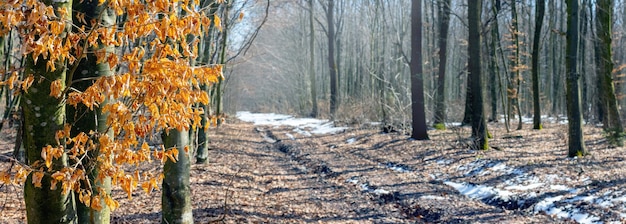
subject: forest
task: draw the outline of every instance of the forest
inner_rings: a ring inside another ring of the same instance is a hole
[[[626,0],[190,0],[7,0],[0,2],[0,212],[0,223],[473,223],[626,223],[626,158],[623,153],[626,94]]]

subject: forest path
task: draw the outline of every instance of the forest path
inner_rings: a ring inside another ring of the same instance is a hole
[[[542,132],[526,131],[511,133],[522,138],[508,138],[502,127],[493,127],[494,138],[490,142],[503,150],[478,151],[468,150],[466,144],[469,128],[454,128],[444,131],[430,131],[430,141],[412,141],[408,136],[396,133],[386,134],[367,124],[355,125],[334,133],[316,134],[312,127],[298,128],[277,124],[256,125],[232,119],[219,128],[210,128],[209,162],[205,164],[192,164],[191,182],[194,217],[197,223],[528,223],[570,223],[575,220],[584,223],[599,221],[619,223],[621,215],[625,214],[624,196],[626,158],[620,149],[608,148],[597,127],[585,129],[594,155],[577,160],[566,158],[562,135],[564,127],[550,124]],[[148,194],[138,190],[130,200],[119,188],[113,188],[113,195],[122,205],[112,213],[112,223],[160,223],[160,189]],[[0,199],[4,200],[0,223],[24,223],[25,214],[20,185],[0,187]],[[497,200],[498,192],[507,192],[517,197],[507,204]],[[139,169],[161,170],[161,163],[144,164]],[[7,137],[3,147],[10,150],[11,138]],[[508,206],[522,202],[530,206]],[[7,161],[0,161],[3,167],[10,165]]]
[[[223,126],[214,132],[209,164],[193,166],[192,180],[194,192],[194,207],[205,208],[194,212],[198,220],[213,220],[221,218],[226,222],[301,223],[317,222],[328,223],[457,223],[546,222],[555,221],[551,217],[524,211],[507,210],[471,199],[458,193],[455,189],[432,177],[433,169],[438,158],[444,158],[446,152],[439,150],[425,150],[420,154],[399,150],[388,150],[395,147],[405,147],[416,142],[399,135],[382,135],[374,129],[357,129],[329,135],[306,135],[294,133],[294,129],[289,127],[257,126],[240,122],[234,122]],[[206,194],[200,192],[212,192],[211,198],[219,200],[209,200],[195,196]],[[466,155],[456,155],[463,158],[476,156],[470,153]],[[431,166],[422,166],[427,159]]]

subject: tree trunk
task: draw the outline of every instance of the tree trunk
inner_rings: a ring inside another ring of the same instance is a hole
[[[514,44],[513,42],[515,52],[513,56],[512,61],[511,67],[513,70],[514,77],[512,78],[509,90],[510,92],[511,105],[515,107],[518,118],[518,123],[517,130],[521,130],[523,125],[522,120],[521,105],[519,100],[521,92],[521,83],[522,79],[521,74],[521,54],[519,33],[518,16],[516,6],[516,0],[511,0],[512,26],[512,33]]]
[[[539,130],[542,129],[541,120],[540,98],[539,81],[539,66],[538,62],[540,50],[540,46],[541,32],[543,23],[543,19],[545,11],[545,4],[544,0],[536,0],[536,9],[535,28],[533,41],[532,64],[532,77],[533,99],[533,109],[534,113],[533,120],[533,129]]]
[[[32,165],[43,162],[41,155],[42,148],[48,145],[56,146],[56,140],[55,135],[58,130],[62,130],[65,118],[65,105],[63,99],[50,96],[50,86],[52,81],[61,80],[63,88],[66,76],[66,65],[57,65],[57,70],[49,72],[46,68],[47,59],[39,57],[36,64],[32,55],[27,55],[25,64],[24,77],[33,76],[35,80],[42,80],[34,82],[28,91],[23,94],[22,106],[24,119],[23,144],[26,151],[27,164]],[[28,223],[34,224],[39,223],[77,223],[73,193],[62,193],[61,183],[57,183],[56,190],[50,190],[51,180],[50,175],[44,175],[41,187],[35,187],[32,182],[32,172],[24,184],[24,198]],[[71,12],[72,1],[46,1],[46,4],[51,5],[57,11],[61,9]],[[51,172],[59,171],[68,165],[67,157],[65,153],[61,158],[54,160],[51,167]],[[71,20],[71,13],[66,13],[65,20]],[[55,63],[66,63],[61,60]],[[61,33],[62,38],[67,33]]]
[[[314,48],[315,42],[314,15],[314,7],[313,0],[308,0],[309,12],[309,29],[310,33],[309,46],[309,72],[311,100],[312,104],[311,112],[310,116],[314,118],[318,116],[317,90],[317,87],[315,75],[315,46]]]
[[[338,89],[337,80],[338,82],[337,73],[337,67],[335,57],[335,35],[334,12],[334,0],[328,0],[327,9],[326,7],[327,28],[328,50],[328,57],[330,80],[330,115],[332,120],[336,119],[335,118],[336,112],[338,108],[338,96],[337,87]]]
[[[410,61],[411,83],[412,119],[412,138],[418,140],[425,140],[429,139],[427,132],[427,129],[425,117],[424,96],[423,82],[422,47],[422,1],[412,1],[411,10],[411,63]]]
[[[208,118],[211,113],[212,109],[210,105],[199,105],[203,108],[204,114],[202,115],[201,126],[197,131],[196,148],[196,164],[205,164],[208,160],[208,154],[209,146],[208,148],[209,139],[208,132],[205,128],[209,122]],[[202,43],[205,45],[203,49],[203,52],[199,54],[204,56],[198,60],[206,64],[211,64],[215,62],[210,58],[211,52],[214,48],[212,48],[213,35],[215,27],[212,22],[209,28],[207,34],[204,35]],[[217,11],[219,5],[215,4],[215,0],[206,0],[200,4],[204,7],[211,7],[209,10],[208,15],[214,15]],[[205,85],[201,87],[204,91],[209,92],[209,86]]]
[[[472,104],[473,100],[473,94],[472,89],[471,91],[472,85],[471,78],[469,72],[467,74],[466,84],[465,82],[466,88],[465,102],[464,111],[464,116],[461,123],[462,126],[473,123],[472,122],[473,110]],[[468,70],[468,66],[464,69]]]
[[[445,81],[447,61],[447,49],[448,33],[450,10],[450,0],[445,0],[438,3],[439,7],[439,13],[440,17],[439,22],[439,28],[440,32],[439,37],[439,73],[437,81],[437,90],[435,103],[435,107],[434,126],[438,129],[445,129],[445,123],[446,117],[445,110],[446,112],[445,95]]]
[[[600,96],[600,100],[604,112],[603,121],[603,128],[609,135],[609,140],[613,143],[619,146],[623,146],[623,127],[621,123],[619,109],[613,84],[612,71],[613,73],[612,49],[611,44],[613,5],[613,0],[597,0],[596,11],[596,22],[597,36],[596,40],[597,70],[600,81],[599,85],[601,89]]]
[[[481,150],[486,150],[489,148],[487,138],[487,132],[484,114],[481,73],[481,42],[480,27],[481,21],[480,16],[482,8],[482,0],[468,0],[468,23],[469,27],[468,48],[469,55],[468,68],[470,76],[472,96],[472,136],[474,139],[474,148]]]
[[[162,185],[162,223],[177,224],[184,224],[193,223],[193,217],[191,201],[191,193],[189,175],[190,177],[190,154],[184,150],[189,148],[189,135],[187,130],[181,131],[173,129],[167,134],[162,134],[163,142],[164,146],[169,150],[174,147],[179,151],[177,161],[173,163],[169,158],[165,163],[163,169],[164,178]]]
[[[566,45],[566,69],[567,73],[566,84],[566,99],[568,119],[568,156],[571,157],[588,155],[588,152],[584,144],[582,126],[581,96],[580,77],[577,66],[579,37],[579,0],[567,0],[567,14],[568,18],[567,22]]]
[[[110,46],[101,46],[98,48],[89,48],[85,53],[87,57],[75,63],[79,63],[74,71],[74,74],[68,74],[68,79],[71,78],[72,88],[83,91],[93,84],[94,80],[89,80],[89,78],[112,75],[112,71],[107,63],[97,63],[96,51],[100,50],[104,50],[114,55],[114,49]],[[102,105],[91,110],[84,105],[80,104],[76,107],[72,106],[66,106],[68,123],[73,125],[71,136],[77,136],[80,132],[89,133],[95,131],[105,135],[107,130],[106,121],[106,114],[101,113],[100,109]],[[103,26],[114,25],[116,17],[113,11],[109,10],[103,5],[99,5],[97,0],[84,0],[73,5],[73,11],[84,13],[85,22],[95,20]],[[111,179],[97,180],[99,169],[99,165],[96,160],[99,155],[98,149],[94,149],[88,152],[88,157],[82,162],[86,169],[91,171],[88,175],[89,179],[89,183],[84,182],[80,184],[82,189],[93,191],[93,197],[99,197],[98,193],[100,189],[104,190],[108,195],[111,190]],[[79,223],[110,223],[110,210],[103,200],[100,199],[102,210],[94,210],[80,202],[76,204]],[[85,26],[88,31],[93,28],[90,23],[84,24],[78,19],[74,17],[74,23],[78,26]]]

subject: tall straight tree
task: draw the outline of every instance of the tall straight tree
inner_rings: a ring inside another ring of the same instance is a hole
[[[309,40],[309,70],[310,86],[310,90],[312,105],[311,112],[310,116],[314,118],[318,116],[317,90],[317,87],[315,75],[315,40],[314,17],[314,4],[313,0],[308,0],[309,12],[309,29],[310,33]]]
[[[615,144],[621,146],[623,143],[622,135],[624,130],[620,120],[620,115],[617,100],[613,83],[612,73],[614,65],[612,59],[612,49],[611,45],[613,5],[613,0],[597,0],[596,11],[596,57],[600,91],[600,102],[603,114],[603,127],[604,131],[608,132]]]
[[[511,10],[512,24],[511,28],[512,38],[513,41],[512,46],[514,49],[513,55],[511,58],[511,67],[512,71],[508,89],[509,93],[509,114],[512,110],[512,107],[514,107],[516,111],[518,118],[518,123],[517,130],[521,130],[523,125],[522,120],[520,97],[521,91],[521,85],[522,79],[521,72],[522,68],[521,59],[520,33],[519,28],[518,15],[516,5],[516,0],[511,0]]]
[[[481,61],[481,39],[480,28],[481,20],[482,0],[468,0],[468,22],[469,30],[468,45],[469,59],[468,57],[469,82],[471,82],[472,100],[472,118],[471,122],[472,126],[472,136],[474,140],[474,148],[482,150],[486,150],[490,147],[488,145],[486,124],[483,101],[482,86]]]
[[[337,67],[335,57],[335,35],[334,8],[334,0],[328,0],[326,6],[324,9],[326,14],[327,24],[327,28],[326,32],[328,45],[328,61],[330,76],[330,116],[334,121],[336,111],[338,108],[339,101],[338,94],[338,82]]]
[[[421,0],[412,1],[411,12],[411,58],[410,67],[411,77],[410,75],[411,83],[412,119],[412,131],[411,138],[418,140],[425,140],[429,139],[427,132],[427,129],[425,115],[423,80],[422,49],[422,4]]]
[[[100,46],[86,48],[83,53],[85,57],[75,62],[70,73],[68,73],[68,81],[75,90],[84,91],[92,85],[95,79],[100,76],[110,76],[113,72],[107,63],[99,62],[96,54],[106,52],[110,54],[114,54],[114,50],[112,46],[106,46],[100,43]],[[106,5],[100,3],[96,0],[83,0],[73,4],[74,13],[73,21],[76,29],[83,26],[86,30],[77,30],[77,32],[87,32],[100,26],[105,27],[109,27],[114,25],[116,17],[113,11],[107,9]],[[68,123],[73,124],[71,135],[76,136],[81,132],[88,133],[95,132],[106,134],[108,128],[106,125],[107,116],[101,112],[102,105],[92,110],[82,104],[75,106],[70,105],[66,106]],[[111,187],[111,178],[98,179],[100,166],[97,160],[99,156],[99,150],[93,150],[89,152],[87,157],[81,161],[81,165],[86,167],[90,172],[88,176],[89,181],[82,181],[81,188],[86,190],[93,189],[93,192],[105,192],[110,195]],[[100,200],[102,209],[93,209],[83,203],[76,204],[79,223],[110,223],[110,209],[104,202],[104,200]],[[100,197],[99,193],[94,193],[93,197]],[[79,193],[75,192],[75,197],[78,198]],[[91,23],[91,21],[97,21],[97,23]]]
[[[535,27],[533,40],[532,59],[532,78],[533,100],[533,110],[534,114],[533,119],[533,129],[542,129],[541,120],[540,95],[539,84],[539,66],[538,61],[539,57],[540,47],[541,32],[543,24],[543,19],[545,12],[545,0],[536,0],[536,10]]]
[[[42,157],[42,149],[49,145],[58,146],[56,135],[57,131],[63,130],[66,116],[65,102],[61,99],[51,95],[51,83],[55,82],[64,89],[67,71],[67,60],[56,62],[49,58],[30,54],[26,56],[25,64],[24,77],[31,77],[35,80],[29,90],[22,95],[21,105],[23,113],[23,126],[24,130],[22,134],[24,148],[26,153],[27,163],[32,166],[43,164]],[[56,183],[51,191],[51,175],[43,175],[40,186],[35,186],[33,179],[33,171],[24,183],[24,198],[28,223],[32,224],[41,223],[76,223],[77,219],[74,198],[72,193],[63,190],[60,183]],[[65,11],[64,17],[59,21],[71,21],[72,1],[44,1],[45,5],[53,7],[55,14],[60,15],[60,11]],[[54,159],[48,171],[53,173],[67,167],[68,163],[68,156],[64,153],[60,158]],[[71,26],[65,23],[65,29],[61,30],[60,37],[65,37]],[[57,69],[47,69],[50,62]]]
[[[163,142],[164,146],[170,150],[177,150],[178,154],[175,163],[169,159],[165,162],[163,169],[164,178],[162,185],[162,223],[168,223],[189,224],[193,223],[193,208],[191,204],[190,173],[190,158],[189,147],[190,143],[188,130],[179,130],[173,129],[162,134]]]
[[[450,18],[450,8],[451,0],[442,0],[438,2],[439,12],[440,17],[439,20],[439,66],[437,84],[437,88],[435,104],[434,127],[442,129],[446,127],[444,123],[446,118],[445,109],[446,111],[445,98],[445,82],[447,62],[447,52],[448,30]]]
[[[580,4],[579,0],[567,0],[567,13],[566,52],[566,98],[568,122],[568,156],[571,157],[588,155],[588,152],[584,144],[584,141],[582,127],[582,113],[581,96],[580,75],[577,66],[578,55],[579,35],[579,24]]]

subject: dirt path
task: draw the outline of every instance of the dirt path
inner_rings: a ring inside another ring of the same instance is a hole
[[[595,194],[618,192],[623,174],[617,167],[626,167],[626,159],[616,149],[608,149],[594,129],[587,132],[594,156],[579,160],[565,159],[560,126],[549,127],[540,134],[535,132],[518,132],[524,138],[506,138],[498,131],[492,142],[504,151],[474,152],[463,146],[463,129],[429,132],[431,141],[413,141],[401,134],[383,134],[373,127],[353,127],[338,134],[309,136],[288,127],[255,126],[237,121],[232,121],[217,130],[211,130],[209,164],[192,166],[191,178],[193,197],[194,216],[197,223],[462,223],[555,223],[572,222],[567,218],[561,218],[532,210],[537,200],[569,193],[543,187],[535,189],[536,199],[527,203],[530,207],[522,207],[519,201],[477,200],[463,195],[448,182],[478,184],[503,188],[514,184],[502,185],[516,176],[503,175],[501,171],[519,171],[518,176],[523,175],[540,179],[550,176],[559,176],[551,184],[572,188],[591,183],[586,189]],[[130,201],[118,188],[112,192],[122,206],[112,213],[112,223],[160,223],[160,190],[148,195],[138,190]],[[25,214],[21,194],[21,186],[0,188],[0,197],[5,203],[2,212],[12,214],[0,216],[0,223],[23,223]],[[619,214],[586,206],[582,200],[571,207],[608,220],[619,220]],[[156,163],[141,169],[161,169]],[[576,170],[588,170],[589,176],[582,175]],[[535,147],[535,142],[542,142],[545,147]],[[1,161],[0,166],[7,166],[6,161]]]

